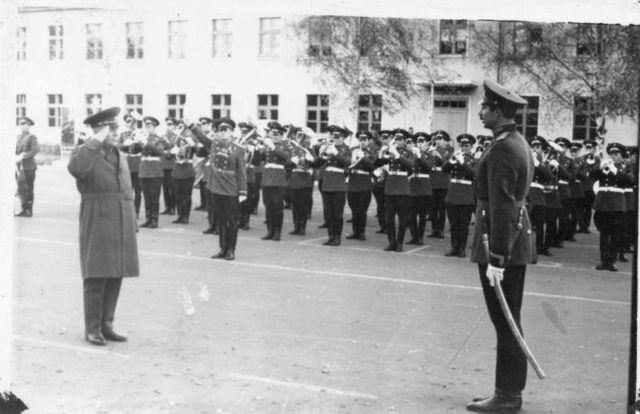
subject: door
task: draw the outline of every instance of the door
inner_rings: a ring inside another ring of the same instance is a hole
[[[451,139],[455,141],[455,138],[459,135],[467,132],[468,102],[467,98],[463,97],[435,97],[434,103],[433,131],[441,129],[449,133]]]

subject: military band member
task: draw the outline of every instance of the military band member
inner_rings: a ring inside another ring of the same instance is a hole
[[[376,155],[376,148],[369,147],[369,140],[372,136],[369,131],[362,130],[357,132],[357,136],[359,144],[357,147],[351,149],[351,163],[348,169],[347,192],[347,201],[352,213],[352,233],[345,238],[352,240],[366,240],[366,234],[367,212],[371,202],[373,185],[372,177]]]
[[[460,149],[452,154],[443,166],[443,172],[450,175],[450,184],[445,199],[450,226],[451,240],[451,248],[444,256],[456,256],[462,258],[466,257],[466,251],[469,227],[475,204],[473,184],[474,170],[476,161],[470,151],[476,140],[472,134],[461,134],[456,137]]]
[[[142,199],[142,195],[139,176],[139,168],[141,160],[142,150],[142,145],[134,139],[136,131],[135,126],[135,120],[130,113],[124,115],[123,119],[127,129],[121,133],[118,143],[118,148],[125,154],[127,161],[131,177],[131,181],[134,194],[134,205],[136,213],[136,217],[139,218],[139,212]]]
[[[106,345],[106,341],[127,341],[126,337],[116,332],[113,326],[115,311],[121,288],[122,278],[139,276],[139,266],[136,235],[136,222],[128,164],[124,155],[116,147],[118,137],[116,117],[121,109],[111,108],[92,115],[83,122],[93,129],[93,137],[84,144],[79,146],[72,152],[68,166],[69,172],[75,177],[77,186],[82,198],[80,209],[80,259],[83,282],[83,291],[85,330],[85,339],[93,345],[102,346]]]
[[[166,147],[162,138],[156,134],[155,129],[159,124],[158,120],[151,116],[144,116],[143,121],[147,138],[141,137],[137,137],[138,141],[142,146],[142,152],[141,161],[139,169],[139,175],[145,207],[145,222],[139,227],[148,228],[157,228],[158,224],[160,195],[162,186],[163,174],[161,166],[161,159],[164,155],[164,151]]]
[[[243,230],[250,230],[250,218],[253,208],[257,190],[255,174],[256,169],[260,164],[259,157],[256,157],[258,135],[255,126],[248,122],[240,122],[238,125],[244,151],[245,162],[247,169],[246,173],[247,179],[247,199],[240,204],[240,220],[239,227]]]
[[[619,252],[618,260],[621,262],[626,262],[629,260],[623,255],[634,252],[632,248],[636,243],[638,214],[637,192],[638,178],[637,151],[637,147],[633,146],[627,146],[624,151],[622,164],[625,172],[633,177],[633,181],[626,184],[624,189],[627,212],[626,211],[623,245]]]
[[[372,193],[376,202],[376,216],[380,228],[375,232],[379,234],[386,234],[385,194],[386,181],[388,174],[388,166],[385,164],[383,165],[377,162],[380,159],[376,158],[376,167],[373,172],[374,176],[374,181]],[[379,141],[377,141],[378,153],[383,146],[388,146],[392,138],[393,133],[389,130],[381,130],[379,133]]]
[[[432,232],[427,236],[431,238],[434,237],[444,239],[444,231],[446,219],[446,205],[445,200],[449,184],[449,176],[441,170],[445,162],[449,159],[452,153],[449,143],[451,139],[448,133],[442,130],[437,130],[432,135],[431,147],[429,151],[433,156],[434,166],[430,175],[433,194],[430,218],[432,225]]]
[[[407,130],[398,128],[393,131],[394,137],[387,146],[382,147],[378,156],[377,165],[388,163],[388,174],[385,185],[385,222],[387,237],[389,243],[383,250],[402,252],[407,224],[410,205],[411,190],[409,184],[408,175],[412,170],[415,163],[415,155],[406,148],[405,139],[410,136]],[[398,219],[396,229],[396,215]]]
[[[216,132],[213,139],[208,138],[197,125],[192,124],[189,128],[197,139],[206,147],[210,148],[211,177],[207,184],[208,188],[213,195],[213,203],[217,220],[220,251],[211,258],[218,259],[234,260],[237,241],[239,210],[239,203],[245,201],[247,197],[246,176],[246,169],[244,149],[233,143],[233,137],[232,133],[236,125],[231,118],[222,118],[213,122]]]
[[[347,184],[345,178],[345,171],[349,166],[351,162],[351,155],[348,146],[344,144],[344,139],[352,133],[349,130],[335,125],[331,125],[327,128],[331,135],[333,143],[327,146],[324,154],[320,154],[320,158],[324,159],[325,165],[323,180],[323,189],[326,198],[325,213],[328,237],[327,241],[323,242],[323,245],[334,246],[340,246],[344,220],[343,216],[346,199]]]
[[[601,156],[596,154],[597,142],[592,139],[587,139],[583,141],[585,153],[582,157],[586,170],[587,177],[582,181],[582,185],[584,194],[583,205],[583,210],[580,223],[579,224],[579,233],[591,234],[589,229],[591,224],[593,204],[595,200],[595,193],[593,188],[595,181],[591,176],[591,172],[599,166],[601,161]]]
[[[196,180],[195,180],[199,190],[200,200],[200,204],[193,210],[200,211],[208,211],[207,202],[208,196],[206,188],[206,180],[204,176],[205,168],[208,164],[208,159],[209,151],[200,142],[196,142],[196,151],[194,157],[194,168],[196,171]],[[209,137],[211,137],[213,120],[208,117],[199,117],[198,122],[203,133]],[[210,225],[207,229],[208,231],[211,227]]]
[[[545,232],[544,249],[547,253],[551,247],[563,247],[558,242],[558,213],[562,206],[558,188],[559,174],[559,163],[558,158],[562,148],[552,141],[547,141],[547,150],[543,158],[543,164],[549,166],[551,174],[550,179],[546,182],[543,190],[545,197],[546,208],[545,209]]]
[[[425,132],[416,132],[413,137],[415,141],[415,146],[413,150],[415,157],[415,163],[413,169],[413,173],[409,177],[409,182],[411,190],[411,204],[409,212],[408,225],[410,230],[411,238],[406,244],[411,245],[415,244],[420,246],[424,244],[424,235],[426,227],[427,215],[431,208],[432,192],[430,173],[433,166],[433,158],[428,149],[430,139],[430,135]],[[412,150],[411,144],[407,147]]]
[[[579,155],[583,146],[582,142],[576,141],[570,142],[570,149],[571,159],[574,166],[574,171],[573,178],[569,181],[570,193],[569,209],[570,217],[568,232],[564,240],[575,242],[575,235],[578,229],[578,225],[582,220],[584,193],[582,185],[582,181],[586,179],[588,174],[586,165],[583,158]]]
[[[18,192],[21,202],[21,212],[16,216],[31,217],[33,213],[34,191],[34,184],[37,166],[35,156],[39,150],[37,137],[29,131],[34,124],[33,120],[27,117],[21,117],[18,123],[22,133],[17,137],[16,150],[16,165],[18,173]]]
[[[602,160],[599,167],[593,170],[590,175],[598,182],[598,189],[594,205],[594,222],[600,234],[600,263],[596,266],[596,270],[602,270],[617,271],[616,261],[622,245],[624,228],[626,224],[624,220],[626,212],[626,202],[624,190],[625,186],[633,183],[634,177],[622,168],[621,163],[624,146],[618,143],[611,143],[606,146],[606,151],[610,158]]]
[[[192,195],[195,179],[195,170],[193,164],[193,159],[196,149],[195,141],[190,137],[185,124],[182,120],[176,121],[176,128],[180,131],[175,138],[173,145],[170,151],[174,158],[174,164],[171,177],[174,189],[174,200],[178,215],[177,219],[172,223],[181,224],[188,224],[191,210]]]
[[[175,202],[175,193],[174,184],[172,178],[172,173],[175,160],[174,156],[170,152],[170,151],[174,144],[176,137],[175,129],[177,121],[172,117],[165,117],[165,123],[167,128],[163,139],[165,147],[164,153],[160,161],[163,172],[163,178],[162,189],[165,206],[165,209],[159,214],[167,215],[171,215],[175,214],[176,207]]]
[[[197,142],[202,146],[198,152],[206,158],[202,167],[202,177],[200,181],[205,184],[205,203],[207,215],[207,221],[208,227],[201,233],[218,235],[218,228],[215,213],[213,195],[209,188],[208,182],[212,179],[211,148],[212,147],[203,145],[201,142]],[[214,138],[215,133],[213,130],[213,120],[207,117],[202,117],[198,120],[202,133],[210,139]]]
[[[526,101],[493,81],[484,80],[485,93],[479,115],[485,127],[493,131],[495,142],[484,153],[478,162],[476,177],[477,185],[477,206],[476,215],[478,222],[475,228],[471,261],[478,263],[481,282],[488,311],[497,335],[497,357],[494,395],[488,398],[474,400],[467,405],[467,410],[488,413],[507,411],[511,412],[518,411],[522,405],[522,390],[526,387],[527,359],[509,328],[493,287],[495,283],[501,283],[508,305],[518,327],[521,332],[520,313],[522,303],[526,266],[534,261],[531,228],[525,202],[534,171],[533,157],[526,141],[517,130],[514,119],[517,109],[525,105]],[[489,258],[485,253],[483,234],[488,235]]]
[[[545,138],[541,136],[533,136],[528,144],[531,146],[534,163],[534,172],[533,179],[530,186],[527,202],[530,209],[530,214],[531,220],[536,236],[536,249],[537,253],[542,255],[551,256],[548,246],[545,246],[545,229],[546,205],[547,199],[544,192],[546,184],[552,180],[551,167],[544,160],[544,151],[548,149],[548,144]]]
[[[312,200],[312,193],[314,185],[313,168],[316,162],[316,157],[311,147],[311,137],[306,134],[302,130],[298,130],[292,142],[293,146],[291,150],[291,172],[289,180],[289,186],[291,197],[292,212],[294,228],[289,234],[303,236],[306,234],[306,227]]]
[[[283,139],[283,134],[286,130],[277,122],[273,121],[268,124],[269,132],[269,137],[263,141],[265,146],[262,152],[262,157],[264,161],[264,171],[262,179],[262,197],[265,208],[265,214],[267,229],[267,233],[261,240],[267,240],[280,241],[284,215],[284,196],[287,186],[285,166],[290,162],[291,154],[290,144]]]
[[[558,233],[555,240],[554,247],[562,248],[569,232],[570,216],[570,202],[571,198],[570,181],[574,179],[575,171],[575,166],[571,158],[566,155],[567,151],[570,146],[570,142],[567,138],[561,137],[557,137],[554,141],[561,149],[557,159],[559,163],[558,170],[558,190],[560,197],[561,207],[558,211]]]

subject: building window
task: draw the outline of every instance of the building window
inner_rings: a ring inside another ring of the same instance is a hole
[[[26,60],[27,35],[27,27],[17,27],[17,61]]]
[[[596,118],[599,114],[596,110],[592,97],[574,97],[573,130],[573,139],[576,140],[595,139],[597,136],[597,130],[598,126],[596,122]]]
[[[219,119],[223,117],[231,117],[231,94],[212,94],[211,97],[211,109],[212,119]]]
[[[60,127],[62,124],[62,107],[63,101],[62,94],[48,94],[48,127]]]
[[[171,59],[184,59],[186,55],[186,21],[169,21],[169,44],[168,57]]]
[[[87,47],[87,51],[86,58],[89,60],[102,59],[103,55],[103,44],[101,32],[101,24],[86,24]]]
[[[25,117],[26,115],[26,94],[17,94],[16,97],[16,125],[18,125],[20,118]]]
[[[258,95],[258,119],[278,120],[278,95]]]
[[[523,22],[504,22],[505,48],[505,53],[515,56],[521,56],[535,52],[535,48],[542,40],[542,27],[538,26],[534,26],[529,23]]]
[[[59,60],[63,59],[63,25],[56,25],[54,26],[49,26],[49,60]]]
[[[143,94],[125,94],[125,113],[129,113],[136,112],[142,116],[143,114]],[[138,128],[142,128],[142,121],[137,119],[136,123]]]
[[[440,54],[465,54],[467,47],[467,36],[468,32],[467,25],[467,20],[440,20]]]
[[[184,116],[184,107],[186,100],[186,94],[167,94],[168,100],[168,116],[177,119],[182,119]]]
[[[602,25],[580,24],[576,26],[576,56],[587,57],[599,56],[602,50],[602,44],[601,40],[602,36]]]
[[[538,124],[539,102],[539,97],[535,96],[522,96],[528,103],[523,107],[518,109],[515,116],[515,122],[519,131],[521,132],[524,137],[529,138],[538,135]]]
[[[373,130],[380,131],[382,110],[382,95],[360,95],[358,105],[358,130],[366,130],[371,131]]]
[[[323,57],[332,56],[333,53],[332,48],[332,39],[331,34],[328,28],[324,29],[322,30],[314,31],[310,31],[309,38],[309,42],[308,55],[314,57]]]
[[[143,29],[143,23],[126,23],[127,51],[127,59],[143,59],[143,44],[144,40]]]
[[[307,120],[306,125],[316,133],[322,133],[326,132],[328,124],[329,100],[329,95],[307,95]]]
[[[94,94],[86,94],[85,99],[86,111],[87,117],[92,115],[102,110],[102,95],[98,93]]]
[[[265,56],[274,57],[278,56],[279,47],[281,31],[280,28],[281,22],[281,18],[260,18],[260,37],[259,52],[260,56]]]
[[[212,22],[212,57],[231,57],[231,44],[232,40],[231,23],[231,19],[214,19]]]

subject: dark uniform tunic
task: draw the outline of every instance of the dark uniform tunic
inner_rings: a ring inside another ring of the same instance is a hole
[[[527,264],[534,262],[535,255],[531,228],[525,202],[533,176],[534,168],[532,155],[527,142],[517,130],[515,124],[508,124],[494,129],[495,141],[483,154],[479,160],[476,172],[477,192],[477,206],[476,215],[478,219],[473,239],[471,261],[479,264],[479,272],[488,311],[497,333],[497,353],[495,389],[518,394],[525,388],[527,371],[527,360],[510,330],[501,310],[494,288],[490,286],[486,276],[488,262],[482,241],[484,232],[488,233],[489,243],[489,261],[493,266],[505,267],[502,286],[506,299],[517,325],[521,332],[520,315]]]
[[[336,145],[337,154],[328,156],[325,164],[322,189],[325,194],[325,215],[329,240],[334,239],[339,243],[342,233],[344,220],[343,216],[346,199],[347,184],[346,182],[345,171],[351,162],[350,150],[345,144],[340,145]]]
[[[407,224],[410,204],[411,190],[409,183],[408,175],[411,171],[415,163],[415,157],[410,151],[403,147],[398,146],[399,157],[390,159],[379,158],[378,163],[388,163],[388,174],[385,185],[385,224],[387,232],[387,237],[389,244],[385,250],[391,250],[402,251]],[[397,232],[396,229],[396,215],[398,219]]]
[[[37,137],[29,132],[18,135],[16,149],[16,155],[23,153],[23,159],[18,163],[19,175],[18,191],[21,201],[22,207],[22,211],[32,213],[34,197],[34,184],[37,166],[35,156],[39,150]]]
[[[175,162],[175,157],[168,152],[173,147],[177,137],[175,133],[171,131],[168,131],[163,138],[164,144],[164,154],[160,161],[161,166],[163,173],[163,182],[162,189],[166,212],[172,214],[176,207],[175,202],[174,185],[172,178],[172,173]]]
[[[139,176],[144,200],[145,208],[146,223],[157,222],[159,213],[159,202],[162,185],[163,173],[160,162],[164,154],[165,145],[161,137],[153,134],[148,136],[147,142],[142,148],[142,152],[141,161],[139,169]]]
[[[530,215],[532,223],[536,236],[536,250],[538,254],[548,254],[548,251],[545,251],[545,226],[546,204],[547,199],[544,192],[545,184],[552,180],[552,174],[549,166],[542,163],[539,158],[538,165],[535,166],[533,178],[527,198],[527,204],[530,210]]]
[[[413,168],[413,172],[409,177],[409,181],[411,192],[411,206],[409,211],[408,224],[411,235],[411,240],[406,244],[415,244],[422,245],[426,226],[426,216],[431,209],[432,189],[430,174],[433,167],[433,157],[426,152],[421,152],[419,157],[415,157],[415,163]]]
[[[291,194],[292,213],[294,226],[294,231],[290,234],[297,234],[304,235],[306,231],[306,226],[308,215],[311,209],[312,194],[314,183],[313,172],[313,168],[316,158],[310,149],[306,151],[299,147],[295,146],[292,150],[292,156],[298,157],[298,163],[290,165],[291,171],[289,181],[289,187]]]
[[[452,153],[450,147],[438,147],[434,150],[441,156],[434,156],[433,160],[434,166],[430,175],[433,192],[431,216],[432,228],[432,236],[443,238],[446,219],[446,205],[445,200],[449,184],[449,175],[442,171],[443,164],[448,160]]]
[[[367,220],[367,212],[371,202],[373,186],[372,172],[373,172],[377,152],[375,147],[367,147],[362,149],[363,153],[362,159],[351,168],[348,169],[347,190],[347,201],[352,213],[352,235],[348,238],[360,239],[364,240]]]
[[[188,222],[191,210],[192,196],[196,173],[193,164],[193,156],[196,148],[185,137],[179,137],[174,141],[174,146],[177,150],[178,154],[174,156],[174,163],[171,177],[174,189],[174,201],[178,216],[177,222],[183,221]]]
[[[573,160],[574,168],[574,175],[569,181],[570,194],[569,209],[570,218],[568,231],[565,240],[571,241],[575,241],[575,235],[578,229],[578,225],[582,220],[584,198],[585,196],[581,181],[586,180],[588,172],[583,158],[579,157]]]
[[[139,176],[139,169],[141,161],[142,151],[142,145],[138,142],[133,142],[134,134],[134,130],[127,130],[120,135],[118,145],[119,149],[125,154],[131,177],[131,181],[134,194],[134,205],[136,213],[136,216],[139,216],[139,211],[142,199],[142,195]]]
[[[570,215],[571,192],[570,187],[570,181],[575,178],[575,166],[573,162],[569,157],[563,155],[558,158],[559,163],[558,172],[558,190],[561,204],[561,208],[557,211],[558,215],[558,231],[555,242],[556,246],[561,246],[563,241],[567,238],[569,233]]]
[[[591,157],[587,154],[581,157],[583,158],[587,177],[581,182],[584,194],[583,205],[583,210],[581,220],[579,224],[579,230],[584,233],[588,233],[590,232],[589,228],[591,223],[593,204],[595,200],[595,193],[593,188],[595,181],[591,176],[591,172],[599,166],[601,161],[599,157]]]
[[[291,154],[291,149],[288,143],[284,139],[274,143],[274,148],[266,148],[263,150],[264,170],[262,177],[262,193],[263,203],[265,207],[265,215],[267,227],[267,231],[266,239],[270,239],[274,238],[279,241],[284,217],[284,198],[287,187],[287,181],[285,167],[290,162]]]
[[[460,257],[466,256],[466,251],[468,235],[468,230],[475,203],[473,182],[475,159],[469,154],[463,156],[463,163],[446,161],[442,171],[450,175],[450,184],[445,198],[445,202],[447,206],[447,213],[450,225],[451,239],[451,250],[450,255],[456,254]]]

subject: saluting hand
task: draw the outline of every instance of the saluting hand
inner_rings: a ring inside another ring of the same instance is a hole
[[[489,264],[486,272],[486,276],[489,281],[490,286],[494,287],[496,282],[499,283],[503,280],[504,275],[504,268],[501,268],[493,266]]]

